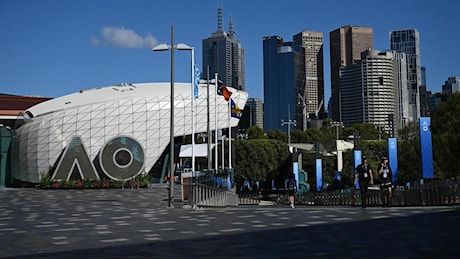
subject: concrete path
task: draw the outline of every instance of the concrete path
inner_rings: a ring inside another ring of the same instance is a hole
[[[165,185],[153,185],[152,189],[95,190],[0,189],[0,258],[240,258],[460,258],[458,243],[460,235],[460,207],[399,207],[385,208],[369,207],[365,209],[350,206],[336,207],[300,206],[292,209],[285,205],[263,206],[242,206],[235,208],[200,210],[167,207],[167,191]]]

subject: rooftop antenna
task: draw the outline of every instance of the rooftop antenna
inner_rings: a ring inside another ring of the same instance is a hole
[[[232,39],[233,38],[235,33],[234,28],[234,26],[232,20],[232,16],[230,16],[229,29],[229,35]]]
[[[222,32],[223,30],[223,14],[222,1],[220,1],[219,6],[217,13],[217,19],[218,25],[217,32]]]

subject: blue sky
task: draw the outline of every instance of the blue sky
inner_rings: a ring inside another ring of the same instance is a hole
[[[0,28],[1,32],[0,65],[0,93],[57,97],[73,93],[85,88],[102,87],[121,83],[170,82],[170,52],[152,52],[151,47],[159,43],[170,43],[172,24],[174,28],[175,43],[183,43],[196,48],[195,53],[197,64],[201,68],[201,42],[217,30],[217,10],[221,0],[183,0],[167,1],[145,0],[0,0]],[[325,91],[326,98],[330,98],[329,32],[345,25],[354,25],[374,28],[374,50],[389,50],[389,34],[391,30],[418,29],[421,40],[421,63],[426,69],[427,89],[438,93],[449,76],[460,76],[460,23],[457,16],[460,5],[460,1],[406,0],[394,0],[380,1],[358,0],[349,1],[337,0],[310,1],[304,0],[224,0],[222,4],[224,30],[228,31],[228,24],[231,16],[235,27],[236,37],[242,44],[246,54],[246,87],[251,97],[263,98],[263,68],[262,37],[277,35],[283,37],[285,41],[291,41],[293,35],[304,30],[322,32],[324,37]],[[175,82],[190,82],[190,51],[175,51]]]

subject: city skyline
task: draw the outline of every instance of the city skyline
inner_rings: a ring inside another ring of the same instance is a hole
[[[174,43],[184,43],[195,48],[195,57],[198,67],[203,71],[201,57],[201,41],[217,30],[217,9],[222,3],[224,31],[228,31],[230,16],[234,25],[237,39],[245,50],[246,62],[246,89],[251,97],[263,99],[263,66],[262,47],[263,37],[277,35],[290,42],[294,35],[304,30],[320,32],[324,35],[324,54],[325,104],[330,100],[329,32],[346,25],[353,25],[373,28],[375,50],[383,51],[390,49],[389,33],[394,30],[415,29],[420,33],[421,65],[426,68],[427,90],[441,93],[441,87],[449,77],[460,75],[460,50],[456,46],[459,36],[455,35],[456,24],[446,11],[455,10],[460,6],[456,1],[390,1],[380,4],[364,1],[345,2],[341,1],[324,1],[320,3],[304,1],[294,1],[287,6],[275,1],[203,1],[195,2],[183,0],[159,3],[144,0],[84,1],[75,2],[50,0],[38,1],[23,1],[1,0],[0,5],[0,21],[3,31],[0,66],[0,93],[19,95],[35,95],[49,97],[57,97],[73,93],[83,89],[124,83],[165,82],[170,80],[169,54],[152,53],[151,48],[160,43],[170,43],[172,24],[175,28]],[[175,62],[175,80],[179,82],[190,82],[190,52],[177,51]]]

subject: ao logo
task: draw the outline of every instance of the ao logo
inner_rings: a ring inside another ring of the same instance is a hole
[[[429,129],[427,122],[426,121],[424,122],[422,127],[423,131],[428,131]]]
[[[396,148],[395,141],[391,141],[390,144],[390,149],[395,149]]]
[[[108,141],[102,148],[92,163],[80,136],[74,136],[69,144],[65,149],[63,153],[58,159],[58,164],[51,179],[59,179],[68,180],[76,175],[83,179],[100,179],[100,174],[104,175],[111,179],[118,180],[125,180],[133,178],[143,170],[144,166],[144,152],[142,146],[135,140],[127,136],[118,136]]]

